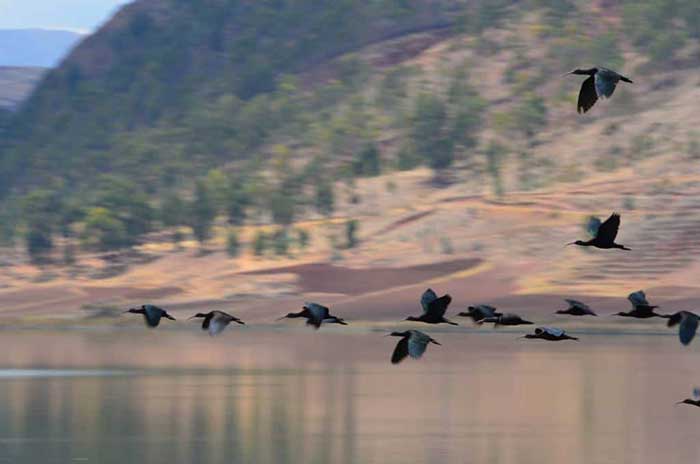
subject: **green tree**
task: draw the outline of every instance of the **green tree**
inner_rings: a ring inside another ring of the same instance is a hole
[[[332,181],[323,176],[315,182],[315,190],[314,201],[317,212],[325,216],[329,216],[333,214],[335,207],[335,195]]]
[[[289,239],[287,231],[285,228],[280,228],[274,232],[272,236],[272,243],[275,254],[279,256],[283,256],[288,254],[289,248]]]
[[[423,93],[417,97],[414,107],[413,115],[411,119],[411,132],[413,145],[417,154],[428,163],[430,167],[436,170],[445,169],[453,163],[453,141],[448,132],[448,118],[447,109],[443,101],[435,95]]]
[[[253,244],[253,249],[255,256],[262,256],[265,252],[267,248],[268,243],[268,238],[264,231],[257,231],[254,237]]]
[[[353,248],[358,244],[357,232],[359,227],[359,221],[355,219],[350,219],[345,224],[345,228],[346,246],[348,249]]]
[[[365,145],[359,153],[359,154],[353,161],[353,171],[356,176],[376,176],[380,174],[381,170],[381,164],[380,153],[376,145],[370,142]]]
[[[201,181],[197,181],[195,185],[194,197],[190,206],[190,217],[192,230],[195,237],[200,244],[204,244],[211,236],[211,231],[216,212],[216,210],[205,183]]]
[[[88,210],[84,221],[83,228],[80,236],[82,244],[87,248],[105,251],[117,249],[125,247],[131,244],[125,224],[108,209],[101,207],[93,207]]]
[[[27,231],[26,236],[26,241],[27,251],[32,262],[35,263],[39,263],[47,260],[47,258],[53,249],[53,241],[50,232],[38,225],[31,225]]]
[[[226,245],[227,253],[229,257],[235,257],[239,255],[240,249],[240,244],[239,240],[238,235],[235,230],[231,230],[228,232]]]

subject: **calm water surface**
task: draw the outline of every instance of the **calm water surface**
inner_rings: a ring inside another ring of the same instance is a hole
[[[673,336],[584,334],[579,344],[515,340],[516,332],[456,333],[430,333],[445,346],[431,346],[424,359],[393,366],[387,362],[396,340],[370,332],[230,330],[213,339],[199,332],[127,330],[0,332],[0,462],[29,463],[343,463],[538,463],[700,463],[700,409],[673,404],[689,396],[693,387],[700,384],[700,348],[682,349]]]

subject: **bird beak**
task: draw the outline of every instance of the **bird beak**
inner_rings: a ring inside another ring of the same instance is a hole
[[[195,318],[197,316],[192,316],[187,319],[188,320],[190,320]]]
[[[434,340],[431,340],[432,343],[437,345],[442,346],[442,344]]]
[[[575,242],[569,242],[571,243],[567,243],[565,246],[575,245],[577,243]]]
[[[288,317],[286,316],[286,315],[279,318],[275,319],[275,321],[279,321],[284,319]]]
[[[569,75],[573,74],[573,71],[569,71],[569,72],[562,74],[561,77],[565,77]]]

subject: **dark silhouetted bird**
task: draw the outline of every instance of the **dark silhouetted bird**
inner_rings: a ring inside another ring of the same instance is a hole
[[[688,311],[680,311],[670,316],[667,324],[669,328],[679,324],[679,339],[683,345],[688,345],[694,338],[698,327],[698,323],[700,316]]]
[[[477,322],[480,324],[487,323],[493,323],[497,326],[501,325],[506,326],[529,325],[534,324],[531,322],[523,319],[518,315],[509,313],[505,313],[494,317],[487,317]]]
[[[223,311],[214,310],[207,313],[197,313],[189,319],[198,318],[203,318],[201,329],[208,331],[210,335],[214,336],[222,332],[232,321],[242,325],[246,324],[242,320]]]
[[[331,315],[328,307],[315,303],[306,303],[303,307],[303,311],[296,313],[290,313],[278,319],[279,320],[286,318],[298,318],[302,317],[307,319],[307,325],[311,325],[318,329],[322,323],[335,323],[343,325],[347,325],[346,321],[338,317]]]
[[[154,328],[158,326],[160,322],[161,318],[165,318],[175,321],[176,319],[168,314],[165,310],[153,305],[147,304],[142,306],[139,308],[132,308],[124,312],[127,313],[142,314],[145,322],[148,327]]]
[[[587,247],[590,246],[603,249],[610,249],[615,248],[629,251],[630,249],[622,245],[615,243],[615,239],[618,233],[620,222],[620,215],[614,212],[607,220],[600,225],[595,237],[587,241],[577,240],[566,245],[575,245]]]
[[[432,289],[428,288],[421,296],[421,305],[423,309],[423,314],[417,317],[411,316],[408,317],[404,320],[411,321],[417,321],[432,324],[446,323],[453,325],[458,325],[457,323],[447,320],[444,316],[449,305],[452,300],[451,296],[448,294],[438,297]]]
[[[417,330],[409,330],[402,332],[393,332],[387,335],[391,336],[402,337],[394,349],[391,360],[392,364],[398,364],[405,358],[409,356],[415,359],[420,358],[426,350],[428,344],[431,343],[438,345],[442,345],[426,334]]]
[[[628,312],[619,312],[613,315],[619,316],[645,319],[656,317],[665,318],[671,317],[667,315],[662,315],[654,312],[654,309],[659,307],[655,305],[650,305],[646,298],[645,293],[641,290],[628,294],[628,299],[634,308]]]
[[[686,404],[698,407],[700,407],[700,388],[695,388],[693,391],[693,395],[694,399],[686,399],[680,402],[676,403],[677,404]]]
[[[583,81],[579,94],[577,106],[578,113],[586,113],[596,102],[600,98],[610,98],[614,93],[617,83],[621,81],[629,83],[634,83],[630,79],[606,68],[600,67],[599,68],[581,69],[576,69],[566,74],[568,75],[572,74],[579,75],[588,75],[589,77]]]
[[[564,330],[557,328],[541,327],[535,329],[534,334],[528,334],[520,338],[533,339],[541,339],[549,341],[577,340],[578,338],[569,336]]]
[[[560,310],[556,311],[556,314],[563,314],[575,316],[584,316],[586,315],[597,316],[597,314],[591,310],[589,306],[579,301],[571,299],[564,299],[570,306],[565,310]]]
[[[488,305],[481,304],[474,306],[468,306],[468,312],[461,312],[457,315],[463,317],[468,317],[472,318],[475,323],[485,318],[490,317],[496,317],[501,315],[501,313],[497,312],[495,307]]]

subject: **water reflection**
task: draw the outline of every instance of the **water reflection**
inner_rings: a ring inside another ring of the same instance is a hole
[[[485,335],[439,334],[444,346],[429,352],[423,360],[392,367],[388,361],[394,343],[375,334],[285,333],[243,333],[216,339],[188,333],[45,333],[3,334],[4,345],[13,349],[0,354],[0,367],[25,371],[0,371],[0,462],[25,463],[97,462],[102,463],[439,463],[622,463],[697,462],[700,457],[700,414],[694,409],[673,405],[700,382],[696,352],[680,349],[672,336],[590,336],[580,344],[517,343],[510,334]]]

